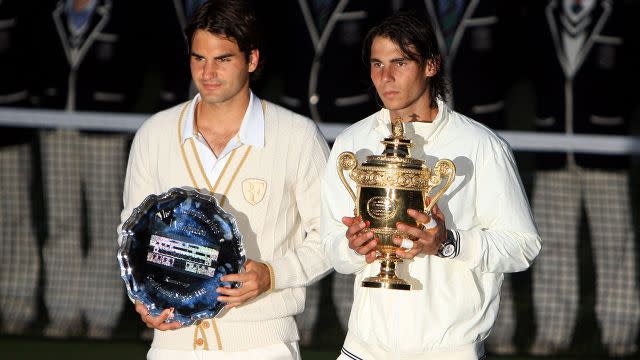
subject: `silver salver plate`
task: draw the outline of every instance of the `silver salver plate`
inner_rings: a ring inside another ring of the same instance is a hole
[[[160,195],[149,195],[132,213],[121,229],[122,241],[117,256],[120,264],[121,274],[130,297],[145,304],[153,316],[158,316],[163,309],[174,308],[174,320],[188,326],[198,320],[213,317],[221,311],[225,304],[216,300],[219,295],[215,290],[220,286],[237,288],[239,284],[220,281],[223,275],[241,272],[246,260],[242,239],[234,217],[221,208],[214,197],[191,190],[174,188]]]

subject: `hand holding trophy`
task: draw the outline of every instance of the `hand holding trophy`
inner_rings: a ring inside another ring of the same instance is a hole
[[[381,141],[386,146],[382,155],[369,155],[365,163],[358,165],[356,155],[351,152],[344,152],[339,155],[337,161],[338,176],[355,202],[354,216],[361,218],[379,240],[376,248],[377,258],[382,264],[378,275],[365,279],[361,285],[365,287],[410,290],[411,284],[395,275],[396,263],[403,262],[397,255],[396,250],[400,248],[392,241],[395,236],[409,241],[409,234],[396,229],[396,222],[401,221],[407,224],[419,226],[415,219],[406,214],[408,209],[416,209],[430,215],[432,208],[452,183],[455,177],[455,165],[448,159],[440,159],[433,168],[428,168],[423,160],[412,158],[410,154],[411,140],[404,138],[403,122],[395,121],[392,125],[392,136]],[[349,176],[357,185],[356,193],[351,189],[344,175],[345,170],[349,171]],[[430,192],[441,183],[443,178],[447,178],[445,182],[433,197],[429,197]]]

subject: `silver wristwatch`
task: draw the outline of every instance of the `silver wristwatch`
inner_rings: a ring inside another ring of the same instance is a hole
[[[456,231],[448,230],[446,232],[446,239],[441,245],[438,251],[437,256],[443,258],[453,258],[458,255],[459,249],[459,235]]]

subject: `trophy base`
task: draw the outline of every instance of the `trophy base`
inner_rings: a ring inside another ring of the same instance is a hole
[[[401,259],[385,254],[381,261],[381,266],[380,273],[375,276],[366,278],[362,281],[361,286],[371,288],[381,288],[395,290],[411,290],[411,285],[406,281],[396,276],[395,271],[396,263],[402,261]]]
[[[386,278],[382,277],[376,276],[367,278],[361,282],[362,287],[375,288],[381,288],[395,290],[411,290],[411,285],[405,281],[399,278],[391,279]]]

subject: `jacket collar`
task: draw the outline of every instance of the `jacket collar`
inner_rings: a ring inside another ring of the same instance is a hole
[[[467,26],[466,23],[468,19],[472,16],[480,0],[470,0],[457,26],[450,49],[447,49],[442,29],[438,15],[438,12],[434,0],[425,0],[431,22],[433,25],[437,39],[439,49],[447,61],[449,63],[453,62],[459,48],[463,36]]]
[[[420,134],[424,136],[425,143],[428,143],[436,139],[447,125],[449,121],[449,112],[451,111],[448,105],[440,99],[437,99],[438,113],[432,123],[433,128],[428,131],[428,133]],[[372,130],[380,135],[381,140],[384,138],[391,136],[391,124],[390,113],[388,109],[382,108],[378,113],[374,114],[374,119],[372,123]]]
[[[322,54],[329,38],[336,24],[349,2],[349,0],[339,0],[332,11],[325,26],[320,30],[314,20],[313,12],[309,5],[309,1],[303,0],[297,0],[301,9],[305,23],[314,47],[317,56]]]
[[[72,48],[69,41],[70,33],[66,25],[65,0],[58,1],[58,3],[52,15],[56,29],[69,64],[72,69],[76,69],[82,61],[95,40],[97,35],[101,32],[108,22],[111,16],[112,3],[111,0],[99,0],[91,20],[89,20],[89,28],[87,36],[79,48]]]
[[[591,21],[586,30],[587,37],[578,53],[578,57],[575,62],[575,66],[571,66],[571,62],[569,61],[565,52],[561,35],[562,29],[563,13],[562,5],[558,2],[562,0],[552,0],[546,8],[546,16],[549,28],[554,44],[557,56],[564,73],[567,78],[573,78],[581,66],[593,46],[594,38],[600,34],[612,11],[612,5],[610,0],[603,0],[598,3],[591,13]]]
[[[176,16],[180,26],[180,29],[185,29],[187,24],[187,20],[184,8],[184,1],[180,0],[173,0],[173,3],[175,11]]]

